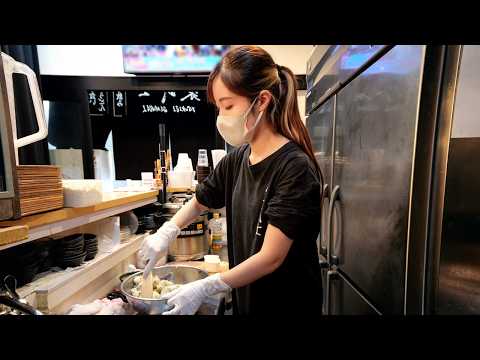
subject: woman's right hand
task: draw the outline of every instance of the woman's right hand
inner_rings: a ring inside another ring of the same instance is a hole
[[[167,254],[170,243],[174,241],[180,232],[181,230],[173,221],[166,221],[158,230],[155,234],[149,235],[146,237],[141,246],[139,252],[139,266],[144,268],[144,276],[148,275],[155,266],[159,259]]]

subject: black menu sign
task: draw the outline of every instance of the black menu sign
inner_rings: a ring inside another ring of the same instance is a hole
[[[167,90],[163,91],[156,90],[152,91],[129,91],[127,94],[129,105],[129,112],[144,116],[168,114],[183,114],[187,115],[189,114],[196,115],[206,103],[206,95],[205,91],[194,90],[190,91],[184,90]]]
[[[137,115],[155,118],[159,115],[166,114],[170,115],[174,114],[189,115],[187,114],[195,115],[205,110],[203,108],[206,104],[206,92],[203,90],[174,90],[132,91],[116,90],[112,91],[102,90],[88,90],[89,114],[93,116],[100,116],[111,115],[118,118],[126,117],[127,113],[127,101],[129,105],[129,113],[132,112],[132,115]]]
[[[93,116],[102,116],[110,113],[108,105],[109,104],[108,97],[108,92],[103,90],[89,90],[88,92],[89,110],[89,114]]]
[[[111,91],[111,95],[113,107],[113,116],[116,117],[121,117],[125,116],[126,112],[126,92],[124,91],[117,90],[112,92]]]

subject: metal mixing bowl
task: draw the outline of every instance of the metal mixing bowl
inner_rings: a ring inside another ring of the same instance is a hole
[[[131,290],[135,285],[133,280],[137,276],[143,276],[143,271],[139,271],[129,276],[122,281],[120,289],[134,309],[141,314],[155,315],[159,315],[166,311],[170,311],[172,307],[167,304],[166,300],[155,299],[136,297],[131,294]],[[197,268],[185,265],[163,265],[152,270],[152,275],[156,275],[161,279],[168,276],[168,280],[176,284],[184,284],[208,277],[208,273]]]

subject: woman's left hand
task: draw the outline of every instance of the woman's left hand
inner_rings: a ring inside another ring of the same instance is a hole
[[[214,295],[220,292],[226,291],[231,289],[229,285],[224,282],[219,273],[206,278],[183,285],[177,289],[161,297],[161,299],[166,299],[168,305],[172,305],[175,307],[171,310],[163,313],[163,315],[193,315],[196,313],[203,302],[208,297]]]

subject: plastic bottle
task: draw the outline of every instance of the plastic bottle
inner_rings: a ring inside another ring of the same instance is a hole
[[[223,228],[222,223],[220,220],[220,214],[218,213],[214,213],[214,217],[211,220],[210,225],[212,241],[211,242],[211,249],[212,254],[218,254],[222,248],[223,246]]]

